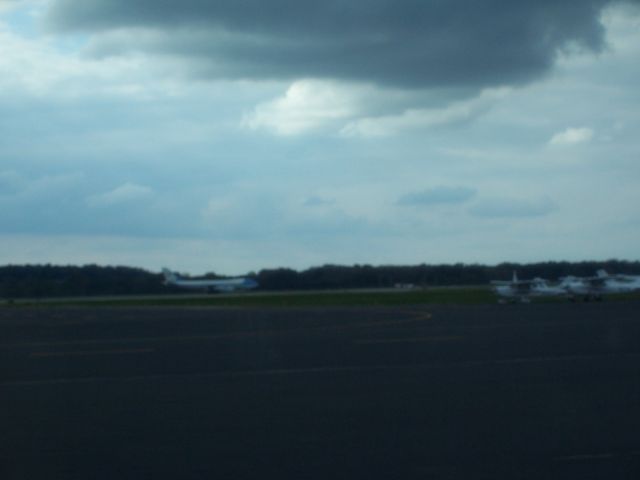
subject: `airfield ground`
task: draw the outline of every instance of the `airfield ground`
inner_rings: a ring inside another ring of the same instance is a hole
[[[4,299],[0,300],[0,306],[146,306],[193,307],[197,306],[228,307],[310,307],[333,306],[404,306],[434,304],[465,305],[494,304],[499,299],[489,286],[434,286],[436,287],[401,289],[393,288],[326,290],[309,291],[305,290],[291,291],[254,291],[250,292],[206,294],[202,293],[179,293],[161,295],[76,297]],[[611,295],[606,296],[607,301],[640,300],[640,292]],[[534,297],[532,301],[538,303],[562,303],[568,301],[566,297],[560,296]]]
[[[640,473],[640,304],[638,300],[595,303],[535,303],[528,305],[428,305],[321,307],[143,307],[0,307],[0,479],[43,479],[357,478],[512,479],[638,479]]]

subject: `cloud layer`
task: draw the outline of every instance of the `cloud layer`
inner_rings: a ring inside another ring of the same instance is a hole
[[[592,139],[594,133],[592,129],[585,127],[580,128],[569,128],[562,132],[556,134],[550,139],[549,144],[555,146],[565,146],[588,142]]]
[[[640,231],[639,144],[640,9],[613,5],[613,1],[453,1],[284,2],[264,0],[157,2],[109,0],[0,0],[0,262],[126,263],[156,269],[163,265],[194,272],[213,270],[233,273],[274,266],[304,267],[325,263],[487,262],[595,258],[637,258]],[[39,30],[43,20],[52,30]]]
[[[468,187],[457,187],[439,186],[419,192],[413,192],[402,196],[398,201],[398,205],[425,206],[447,204],[457,204],[466,202],[476,195],[476,190]]]
[[[161,2],[154,0],[54,0],[46,22],[53,31],[101,33],[93,39],[93,53],[104,55],[116,55],[134,51],[143,51],[191,59],[192,74],[215,77],[290,80],[304,78],[335,79],[414,88],[440,87],[479,88],[527,82],[543,74],[551,67],[559,51],[570,48],[598,51],[604,47],[604,30],[600,21],[601,11],[615,0],[538,0],[495,0],[480,2],[469,0],[436,1],[400,0],[352,0],[348,2],[318,2],[314,0],[236,0]]]

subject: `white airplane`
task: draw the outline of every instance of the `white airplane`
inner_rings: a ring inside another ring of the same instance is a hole
[[[562,286],[550,286],[546,280],[539,278],[535,278],[531,280],[518,280],[517,274],[514,270],[513,276],[511,281],[492,281],[491,283],[497,295],[502,297],[502,301],[506,300],[514,302],[518,301],[529,304],[531,297],[556,296],[566,295],[567,291]]]
[[[560,286],[566,290],[572,300],[581,295],[587,301],[591,299],[601,300],[603,294],[622,293],[626,293],[640,290],[640,276],[626,275],[610,275],[603,269],[597,271],[596,276],[590,277],[581,277],[569,276],[560,278]]]
[[[242,290],[248,290],[256,288],[258,284],[255,280],[244,277],[214,280],[210,279],[183,279],[173,272],[166,268],[162,269],[165,279],[165,285],[171,285],[182,288],[196,290],[203,290],[210,293],[215,292],[230,292]]]

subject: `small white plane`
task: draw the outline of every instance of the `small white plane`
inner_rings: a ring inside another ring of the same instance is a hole
[[[213,280],[214,279],[185,279],[181,278],[175,273],[164,267],[162,271],[165,278],[165,285],[171,285],[182,288],[196,290],[203,290],[210,293],[217,292],[230,292],[244,290],[248,290],[256,288],[258,284],[255,280],[245,277],[238,277],[234,278]]]
[[[622,293],[626,293],[640,290],[640,276],[626,275],[611,275],[602,269],[596,272],[596,276],[590,277],[581,277],[569,276],[560,278],[560,286],[565,289],[571,299],[575,300],[576,296],[581,296],[587,301],[591,299],[597,300],[601,300],[603,294]]]
[[[511,281],[492,281],[491,283],[497,295],[511,302],[518,301],[529,304],[531,297],[556,296],[566,295],[568,291],[560,286],[550,286],[547,281],[541,278],[535,278],[531,280],[519,280],[515,270]]]

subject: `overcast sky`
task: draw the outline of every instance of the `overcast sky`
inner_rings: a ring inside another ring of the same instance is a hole
[[[185,272],[234,274],[280,266],[301,268],[328,263],[396,264],[609,259],[640,260],[640,2],[603,0],[332,0],[181,0],[0,0],[0,264],[42,263],[131,265],[158,271],[163,265]]]

